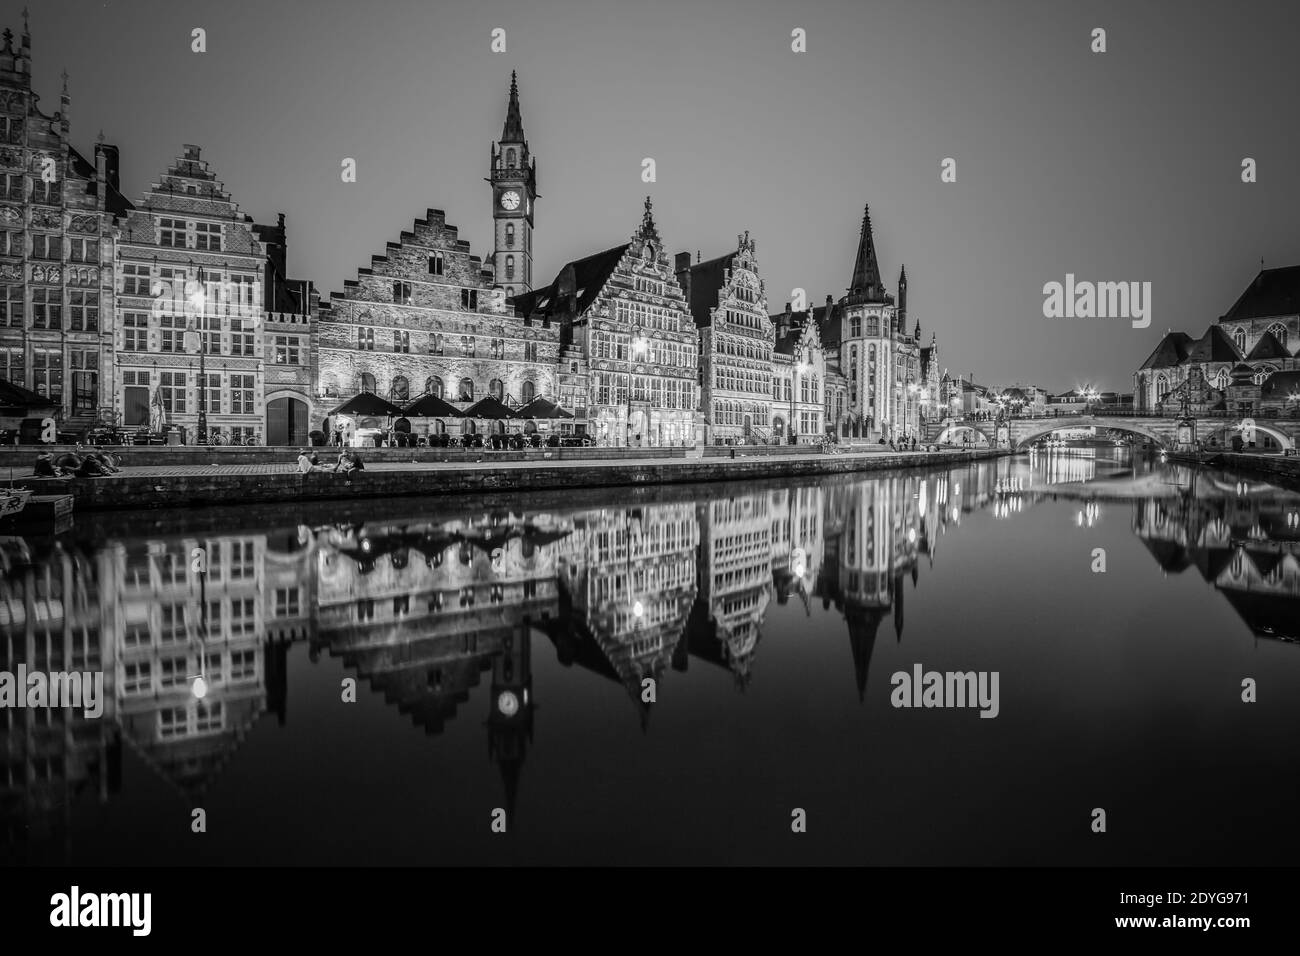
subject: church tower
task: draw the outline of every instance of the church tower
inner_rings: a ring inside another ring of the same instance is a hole
[[[493,260],[496,286],[504,290],[507,299],[533,290],[533,255],[532,238],[536,192],[536,163],[531,157],[523,131],[516,74],[512,71],[507,114],[500,140],[491,146],[490,175],[487,181],[491,183],[494,227],[494,245]]]

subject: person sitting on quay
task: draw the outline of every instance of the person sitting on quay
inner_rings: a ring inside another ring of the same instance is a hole
[[[313,461],[313,457],[306,448],[301,449],[297,462],[297,468],[300,474],[304,475],[316,469],[316,465]]]
[[[33,477],[48,478],[57,478],[63,476],[62,470],[55,463],[52,453],[48,452],[44,452],[38,456],[34,464],[34,468]]]
[[[364,463],[358,454],[353,449],[347,448],[340,454],[339,459],[334,468],[335,473],[339,473],[349,475],[354,472],[364,470]]]
[[[96,460],[103,469],[105,474],[114,474],[118,473],[122,470],[111,454],[97,451],[89,451],[85,457]]]

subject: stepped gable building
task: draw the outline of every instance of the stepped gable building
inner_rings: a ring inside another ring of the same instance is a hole
[[[834,373],[834,366],[821,340],[820,330],[812,311],[794,314],[788,302],[785,312],[771,317],[776,331],[772,359],[772,435],[779,440],[793,443],[818,441],[827,433],[827,406],[841,410],[847,394],[847,382]]]
[[[692,266],[688,251],[676,256],[676,274],[699,332],[700,361],[699,372],[701,410],[707,423],[705,438],[710,444],[768,439],[772,431],[774,328],[768,316],[765,288],[758,271],[755,243],[747,232],[738,237],[737,251]]]
[[[516,314],[506,301],[531,291],[536,165],[523,134],[516,79],[513,74],[502,140],[491,148],[489,178],[495,239],[491,261],[483,263],[440,210],[431,209],[353,279],[322,309],[318,347],[319,391],[327,409],[365,390],[403,406],[425,394],[439,396],[463,411],[489,395],[514,408],[541,396],[566,405],[575,383],[586,382],[580,371],[564,379],[568,391],[560,390],[560,328],[543,317]],[[423,434],[505,431],[508,424],[500,420],[457,418],[396,423]],[[339,420],[328,425],[349,428],[383,425],[382,420]],[[574,368],[575,358],[568,355],[564,368]]]
[[[131,208],[118,189],[118,149],[100,141],[90,162],[71,144],[69,79],[65,71],[58,112],[50,116],[42,110],[32,84],[32,48],[26,13],[17,46],[11,30],[5,30],[0,55],[0,378],[49,398],[60,410],[66,427],[89,426],[99,409],[111,403],[112,325],[114,290],[112,270],[116,220]]]
[[[1285,379],[1269,384],[1277,374],[1300,370],[1300,265],[1260,271],[1229,310],[1197,340],[1180,331],[1169,331],[1135,374],[1134,400],[1137,410],[1176,414],[1186,408],[1194,414],[1220,410],[1247,416],[1297,410],[1298,401],[1291,389],[1278,387]]]
[[[127,429],[181,425],[187,432],[186,441],[196,442],[204,419],[210,440],[221,443],[306,444],[312,404],[312,317],[317,301],[309,283],[285,278],[286,232],[282,215],[275,226],[260,226],[242,212],[195,145],[189,145],[123,218],[116,258],[118,280],[112,375],[114,409]]]
[[[586,394],[582,399],[586,432],[608,445],[670,446],[696,441],[698,413],[698,331],[653,218],[651,201],[647,196],[643,217],[630,242],[564,265],[551,285],[513,299],[517,315],[526,322],[558,325],[566,370],[574,382],[585,381]]]

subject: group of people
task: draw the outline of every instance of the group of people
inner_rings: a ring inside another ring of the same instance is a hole
[[[364,470],[364,462],[354,449],[345,447],[332,467],[321,464],[318,455],[314,452],[306,448],[302,449],[297,461],[298,471],[304,475],[313,471],[324,471],[340,474],[350,474],[354,472]]]
[[[118,473],[121,469],[120,463],[109,453],[92,450],[82,450],[79,445],[76,452],[66,452],[56,457],[52,452],[45,452],[39,455],[34,465],[33,477],[57,478],[70,477],[99,477]]]

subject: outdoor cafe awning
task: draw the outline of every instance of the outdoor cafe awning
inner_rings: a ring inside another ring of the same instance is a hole
[[[513,417],[524,419],[573,419],[574,415],[547,399],[540,396],[522,406],[513,413]]]
[[[498,399],[490,395],[475,403],[463,412],[456,413],[461,417],[470,418],[503,420],[520,417],[517,413],[512,411]]]
[[[379,396],[369,392],[362,392],[330,411],[329,415],[368,416],[386,416],[401,417],[405,414],[400,407]]]
[[[432,394],[426,394],[418,399],[404,410],[402,414],[407,417],[430,418],[464,418],[464,413],[443,399]]]

